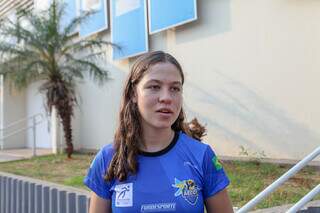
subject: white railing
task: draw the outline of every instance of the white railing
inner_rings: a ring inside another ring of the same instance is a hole
[[[318,194],[320,193],[320,184],[319,184],[299,201],[286,212],[289,213],[294,213],[298,211],[300,209],[308,202]]]
[[[263,199],[271,193],[291,177],[304,167],[311,161],[319,155],[320,155],[320,145],[319,147],[315,149],[312,153],[307,156],[279,178],[265,189],[261,192],[255,197],[237,211],[237,213],[245,213],[252,209],[255,206]],[[298,207],[300,208],[305,205],[308,201],[314,197],[318,193],[311,193],[312,197],[310,196],[306,197],[309,199],[303,199],[298,202],[299,204],[295,209]],[[319,187],[315,187],[315,192],[319,192]]]
[[[12,123],[1,129],[0,130],[1,131],[3,132],[9,129],[26,121],[28,121],[32,120],[32,125],[29,126],[29,124],[25,127],[23,127],[14,131],[13,130],[10,134],[4,135],[1,139],[0,137],[1,145],[1,149],[2,151],[4,147],[4,143],[5,139],[6,139],[17,134],[21,132],[28,131],[26,130],[32,129],[33,135],[33,141],[32,148],[33,156],[36,156],[36,126],[44,121],[43,115],[40,113],[33,115],[16,121]]]

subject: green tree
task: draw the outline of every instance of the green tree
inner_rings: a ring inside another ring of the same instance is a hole
[[[0,25],[0,73],[10,85],[20,90],[26,88],[30,83],[38,81],[43,82],[39,90],[46,96],[46,107],[50,114],[53,108],[55,108],[63,126],[65,140],[67,146],[66,151],[69,159],[73,153],[72,132],[71,121],[77,101],[75,90],[76,82],[85,78],[86,73],[97,83],[101,84],[108,80],[108,71],[98,64],[104,58],[105,48],[111,45],[110,42],[105,41],[98,37],[81,39],[76,36],[70,36],[79,24],[85,22],[92,13],[86,13],[75,18],[65,25],[63,19],[65,12],[65,5],[61,4],[56,0],[53,0],[48,9],[41,11],[18,11],[19,18],[13,21],[7,18],[1,20]]]

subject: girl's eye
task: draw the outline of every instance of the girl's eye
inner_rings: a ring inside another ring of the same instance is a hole
[[[171,90],[175,92],[180,92],[181,91],[180,87],[172,87]]]
[[[156,90],[160,89],[160,86],[156,85],[152,85],[148,87],[152,90]]]

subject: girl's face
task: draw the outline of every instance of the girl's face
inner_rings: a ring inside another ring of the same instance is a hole
[[[168,62],[163,63],[158,63],[150,67],[146,72],[136,87],[135,95],[133,99],[134,102],[137,103],[141,118],[142,131],[166,129],[171,129],[171,126],[175,121],[179,115],[182,105],[182,78],[180,73],[176,66]]]

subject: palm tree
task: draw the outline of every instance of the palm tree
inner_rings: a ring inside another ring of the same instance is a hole
[[[21,16],[15,21],[8,19],[1,20],[0,26],[0,72],[11,85],[18,89],[24,89],[31,83],[37,81],[42,81],[43,83],[39,89],[46,96],[46,107],[50,114],[54,108],[62,122],[66,144],[67,146],[66,151],[69,159],[73,152],[71,120],[75,106],[77,102],[75,90],[75,85],[77,80],[84,79],[87,72],[92,79],[100,84],[104,83],[108,78],[107,70],[98,65],[99,59],[104,56],[105,47],[111,45],[110,42],[104,41],[98,37],[94,38],[79,39],[75,36],[70,36],[79,24],[85,21],[92,13],[87,13],[75,18],[62,28],[62,18],[65,12],[65,6],[53,0],[49,8],[41,12],[29,11],[21,11],[17,14]]]

